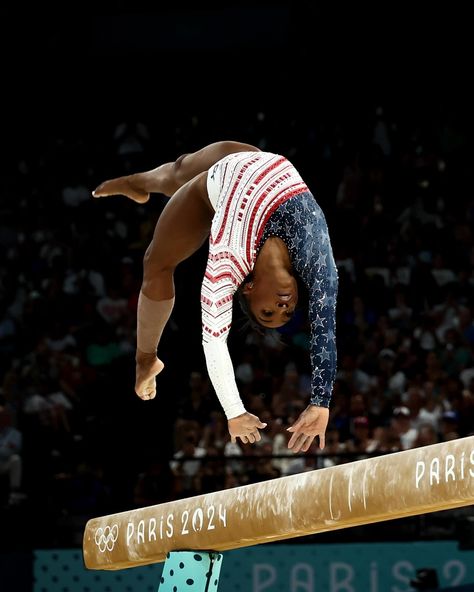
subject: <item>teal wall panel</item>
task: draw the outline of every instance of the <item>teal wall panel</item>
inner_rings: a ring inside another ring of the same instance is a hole
[[[411,590],[409,583],[417,568],[432,567],[437,568],[440,584],[444,587],[474,583],[474,551],[459,551],[456,542],[442,542],[345,544],[307,545],[301,544],[281,545],[262,545],[226,552],[220,577],[219,592],[407,592]],[[163,563],[113,572],[85,570],[80,550],[39,550],[34,553],[34,592],[157,592],[163,567]]]

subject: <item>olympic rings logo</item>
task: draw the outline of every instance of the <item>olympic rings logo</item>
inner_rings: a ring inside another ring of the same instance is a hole
[[[106,528],[99,527],[95,534],[95,542],[100,552],[103,553],[107,550],[111,552],[113,549],[118,537],[118,525],[114,524],[112,527],[108,526],[104,527]]]

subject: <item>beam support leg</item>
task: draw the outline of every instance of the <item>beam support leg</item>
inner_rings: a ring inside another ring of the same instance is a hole
[[[158,592],[217,592],[222,562],[222,554],[215,552],[191,551],[174,551],[167,554],[167,558],[163,570]]]

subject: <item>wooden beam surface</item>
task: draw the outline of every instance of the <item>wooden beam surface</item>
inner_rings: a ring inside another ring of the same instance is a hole
[[[85,528],[83,546],[85,566],[90,569],[115,570],[164,561],[169,550],[206,550],[221,551],[296,537],[474,504],[474,436],[447,442],[358,461],[184,499],[89,520]]]

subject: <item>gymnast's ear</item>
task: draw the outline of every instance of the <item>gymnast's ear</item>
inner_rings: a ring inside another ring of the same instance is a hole
[[[242,286],[241,291],[241,293],[246,296],[250,294],[252,292],[254,285],[252,281],[248,281]]]

